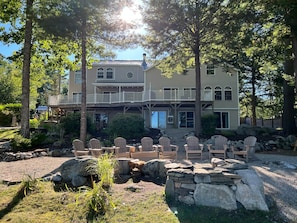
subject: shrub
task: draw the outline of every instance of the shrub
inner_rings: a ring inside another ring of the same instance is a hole
[[[28,139],[23,137],[19,134],[16,134],[14,138],[11,141],[11,145],[13,152],[24,151],[28,151],[31,147],[31,139]]]
[[[31,119],[29,120],[30,128],[38,128],[40,123],[40,121],[36,118]]]
[[[208,114],[201,117],[202,122],[201,120],[202,128],[202,134],[209,135],[214,135],[215,133],[216,128],[216,124],[217,116],[213,114]]]
[[[141,137],[144,133],[144,120],[140,115],[132,114],[117,114],[111,121],[109,125],[107,130],[109,134],[115,138],[115,137],[119,136],[123,137],[127,139],[132,139],[141,138]]]
[[[80,113],[71,113],[73,114],[68,114],[67,116],[62,118],[60,124],[61,122],[62,127],[65,131],[65,134],[70,134],[74,136],[72,137],[78,137],[80,133],[80,117],[81,117]],[[93,134],[95,131],[95,126],[92,122],[90,117],[87,116],[87,133]]]

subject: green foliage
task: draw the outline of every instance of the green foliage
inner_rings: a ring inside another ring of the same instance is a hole
[[[73,114],[68,114],[67,116],[62,118],[60,124],[61,122],[61,127],[66,131],[63,133],[72,135],[74,137],[78,137],[80,133],[80,120],[81,116],[80,113],[71,113]],[[87,117],[87,131],[88,133],[93,134],[95,131],[95,126],[92,122],[90,117]]]
[[[0,111],[0,126],[6,127],[11,126],[12,120],[12,114],[6,114]]]
[[[48,138],[46,134],[45,133],[41,133],[38,132],[31,134],[31,146],[32,148],[36,148],[43,145],[48,142],[47,138]]]
[[[87,217],[90,222],[91,222],[102,216],[115,208],[111,195],[99,184],[97,184],[93,182],[93,186],[92,189],[88,189],[84,194],[86,201],[87,199],[88,209],[88,213]]]
[[[29,120],[30,128],[38,128],[40,123],[40,121],[38,119],[34,118]]]
[[[216,128],[216,124],[217,116],[212,114],[209,114],[202,116],[202,133],[206,135],[213,135],[215,132]]]
[[[103,215],[107,212],[113,209],[115,206],[110,195],[109,195],[108,191],[112,186],[114,182],[114,169],[117,164],[116,160],[112,158],[112,154],[104,154],[99,157],[96,163],[90,162],[87,168],[87,171],[93,173],[97,173],[100,180],[98,183],[93,182],[92,189],[86,191],[85,195],[87,199],[88,203],[89,210],[88,217],[90,219],[96,219],[99,215]]]
[[[26,196],[30,194],[30,193],[37,192],[39,187],[39,185],[38,187],[39,180],[34,177],[30,176],[31,175],[26,175],[26,178],[22,181],[22,185],[24,196]]]
[[[101,185],[103,187],[108,189],[109,188],[113,185],[114,181],[114,169],[116,166],[117,165],[117,161],[114,159],[112,157],[113,154],[108,154],[106,153],[104,154],[98,158],[97,163],[94,164],[92,161],[88,167],[88,171],[93,172],[95,171],[97,173],[100,180],[99,185]]]
[[[21,134],[16,134],[12,140],[11,141],[11,145],[13,152],[24,151],[28,151],[31,147],[31,139],[26,138],[20,135]]]
[[[140,138],[143,134],[145,130],[144,129],[144,120],[141,116],[134,114],[117,114],[111,121],[108,127],[107,131],[109,135],[115,137],[119,136],[123,137],[127,139],[131,139]]]

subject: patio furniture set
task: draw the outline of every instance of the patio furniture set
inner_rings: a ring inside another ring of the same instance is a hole
[[[169,159],[176,160],[179,147],[176,145],[171,144],[170,138],[163,136],[159,138],[159,144],[154,144],[152,137],[142,137],[139,147],[128,145],[126,139],[122,137],[118,137],[114,139],[114,146],[108,147],[102,146],[100,140],[93,138],[89,140],[89,146],[86,148],[81,140],[77,139],[73,140],[73,152],[75,156],[80,156],[91,155],[97,158],[105,153],[112,153],[117,158],[123,157],[128,158],[139,159],[145,161],[153,159]],[[244,140],[244,148],[235,148],[235,146],[229,144],[227,138],[221,135],[212,136],[213,144],[206,144],[210,160],[213,157],[218,157],[226,159],[227,155],[227,151],[232,152],[234,158],[244,158],[248,163],[249,156],[255,145],[257,138],[253,136],[246,137]],[[195,136],[190,136],[186,138],[186,143],[184,146],[186,154],[186,159],[195,159],[200,158],[202,161],[202,156],[205,151],[203,143],[199,143],[199,138]]]

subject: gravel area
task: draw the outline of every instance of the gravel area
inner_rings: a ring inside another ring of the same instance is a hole
[[[249,166],[257,171],[257,172],[262,179],[264,184],[264,189],[266,196],[276,204],[280,213],[285,218],[284,222],[297,223],[297,170],[289,167],[297,167],[297,157],[293,156],[272,155],[264,154],[256,154],[257,159],[250,161]],[[40,157],[27,160],[23,160],[12,162],[0,162],[0,181],[9,182],[17,182],[22,181],[26,175],[29,175],[38,178],[42,177],[48,174],[57,172],[61,164],[74,157]]]
[[[256,157],[260,160],[253,161],[249,163],[250,167],[256,170],[259,175],[263,180],[264,186],[265,195],[275,203],[280,215],[284,218],[284,222],[297,223],[297,161],[297,157],[293,156],[272,155],[264,154],[257,154]]]

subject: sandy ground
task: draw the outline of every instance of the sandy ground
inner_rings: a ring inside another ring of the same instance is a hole
[[[278,163],[282,161],[297,166],[297,156],[289,156],[261,154],[256,154],[256,159],[249,162],[249,166],[257,171],[257,172],[262,179],[264,184],[264,189],[266,196],[271,198],[276,204],[281,213],[287,221],[283,222],[297,222],[297,170],[286,168]],[[36,178],[40,178],[49,174],[57,172],[61,164],[74,157],[40,157],[31,159],[12,162],[0,162],[0,181],[9,182],[18,182],[28,175]],[[150,185],[144,182],[140,182],[139,187],[149,190],[150,187],[156,190],[162,190],[164,186],[156,185]],[[132,183],[127,181],[127,185],[124,184],[115,186],[122,188],[127,186]]]

